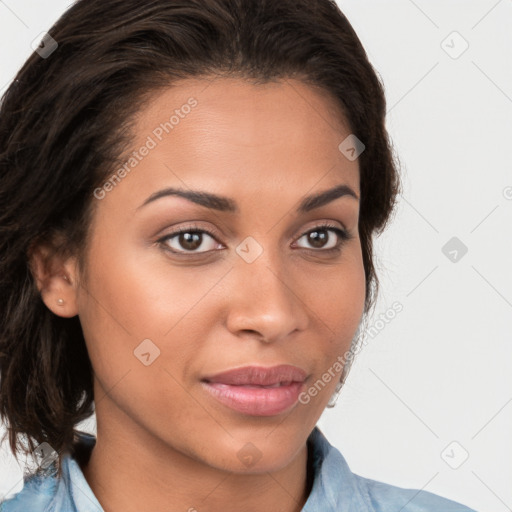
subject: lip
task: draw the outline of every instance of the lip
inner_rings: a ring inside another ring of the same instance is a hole
[[[291,365],[279,365],[272,367],[248,366],[205,377],[201,381],[203,388],[213,397],[223,404],[232,409],[245,414],[257,416],[273,416],[287,411],[296,404],[308,374],[301,368]]]

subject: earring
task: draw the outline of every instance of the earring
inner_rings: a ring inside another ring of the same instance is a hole
[[[59,306],[63,306],[64,304],[64,300],[61,298],[60,297],[57,301],[57,303]]]
[[[325,407],[331,408],[335,407],[338,398],[342,389],[344,381],[340,379],[333,394],[332,394],[328,403]]]

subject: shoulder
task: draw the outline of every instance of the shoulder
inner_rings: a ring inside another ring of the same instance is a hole
[[[79,510],[102,510],[91,493],[80,469],[79,462],[87,458],[95,442],[94,436],[79,431],[71,453],[65,453],[61,458],[62,470],[61,478],[57,474],[57,465],[55,460],[47,468],[39,467],[36,473],[24,477],[24,484],[22,489],[12,497],[0,502],[0,512],[75,512]],[[78,499],[75,495],[76,486],[80,487]],[[90,496],[81,496],[88,489]]]
[[[52,500],[55,494],[57,486],[57,482],[53,473],[49,474],[36,474],[25,478],[22,490],[10,498],[5,500],[0,503],[0,512],[41,512],[45,511]]]
[[[321,431],[316,426],[309,439],[314,471],[313,487],[304,510],[308,512],[326,511],[335,512],[342,509],[352,512],[475,512],[476,511],[456,502],[424,490],[403,488],[360,476],[352,472],[340,451],[329,443]]]
[[[363,495],[365,495],[372,508],[371,510],[377,512],[389,512],[397,510],[404,512],[476,512],[466,506],[454,501],[424,490],[404,488],[366,478],[353,474]]]

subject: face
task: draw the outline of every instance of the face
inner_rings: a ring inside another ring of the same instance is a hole
[[[188,80],[155,96],[136,119],[132,160],[96,193],[86,276],[75,289],[75,302],[95,375],[95,391],[98,431],[117,429],[118,434],[234,472],[269,471],[284,467],[303,445],[333,393],[341,375],[340,357],[349,347],[363,314],[365,279],[358,228],[360,186],[358,163],[345,157],[337,147],[351,132],[326,94],[294,80],[256,86],[237,79]],[[261,368],[236,376],[215,378],[220,373],[249,366]],[[317,202],[305,198],[339,187],[338,193]],[[260,371],[280,365],[292,365],[281,373]],[[195,201],[170,192],[172,188],[195,196]],[[243,464],[247,450],[253,464]]]

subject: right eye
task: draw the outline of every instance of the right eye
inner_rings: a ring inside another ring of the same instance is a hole
[[[214,234],[206,230],[190,226],[183,227],[176,231],[166,235],[157,241],[164,246],[164,249],[177,254],[201,254],[215,250],[219,243],[215,244],[216,239]],[[206,247],[206,250],[197,250]]]

